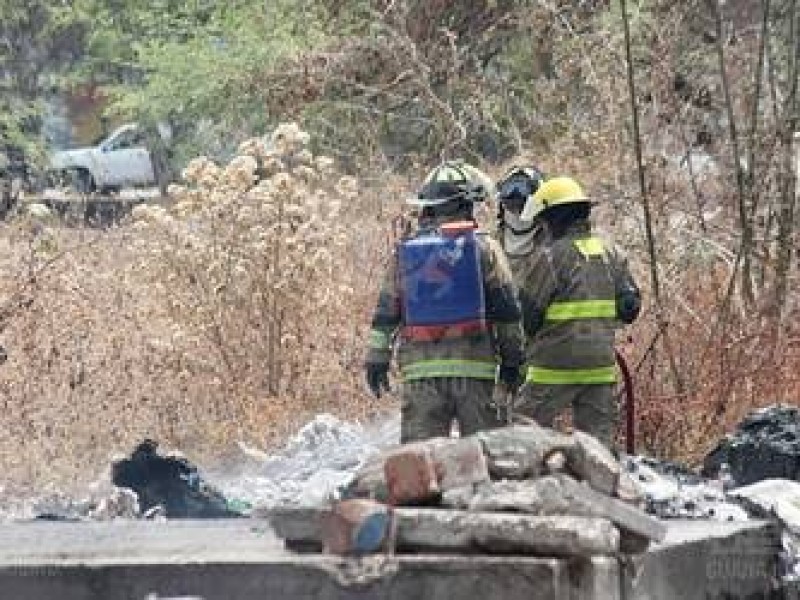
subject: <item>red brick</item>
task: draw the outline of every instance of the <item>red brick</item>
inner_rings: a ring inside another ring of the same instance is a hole
[[[355,499],[337,503],[326,513],[322,515],[321,528],[323,547],[325,552],[340,555],[361,555],[380,551],[384,548],[386,539],[389,534],[389,528],[391,517],[390,509],[386,505],[369,500]]]
[[[436,470],[430,446],[422,442],[422,444],[411,444],[401,447],[386,457],[384,464],[384,472],[390,503],[396,505],[425,503],[435,501],[441,496],[441,490],[438,483]]]

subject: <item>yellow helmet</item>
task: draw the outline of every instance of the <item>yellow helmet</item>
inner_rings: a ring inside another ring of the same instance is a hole
[[[485,201],[492,192],[492,186],[491,179],[480,170],[466,163],[459,161],[446,161],[435,168],[426,176],[422,188],[416,197],[409,198],[408,203],[422,207],[429,206],[439,206],[455,200],[473,202]]]
[[[526,204],[521,215],[521,219],[528,221],[532,220],[546,210],[554,206],[585,202],[590,202],[579,183],[571,177],[552,177],[543,182],[535,193]]]

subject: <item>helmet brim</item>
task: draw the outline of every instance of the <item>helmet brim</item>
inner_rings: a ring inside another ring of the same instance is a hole
[[[542,203],[532,197],[527,202],[520,216],[521,219],[530,221],[541,215],[550,209],[566,205],[587,203],[592,207],[598,205],[597,201],[585,196],[577,198],[571,199],[567,201],[561,201],[550,203]]]
[[[432,207],[441,206],[448,203],[453,201],[455,199],[432,199],[420,198],[416,196],[406,197],[406,203],[413,206],[420,207]]]

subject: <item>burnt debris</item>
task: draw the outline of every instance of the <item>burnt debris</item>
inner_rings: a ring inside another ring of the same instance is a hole
[[[185,458],[177,456],[162,455],[157,452],[158,445],[156,441],[145,439],[135,448],[130,457],[113,463],[112,468],[112,481],[115,486],[131,489],[137,494],[141,511],[145,513],[156,507],[162,507],[167,518],[213,518],[242,516],[237,511],[231,510],[225,497],[212,486],[203,480],[196,467]]]

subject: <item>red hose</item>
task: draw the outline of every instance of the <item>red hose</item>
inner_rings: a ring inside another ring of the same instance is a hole
[[[615,350],[615,357],[621,373],[624,385],[625,407],[625,450],[628,455],[633,455],[635,452],[635,400],[632,376],[626,360],[619,350]]]

